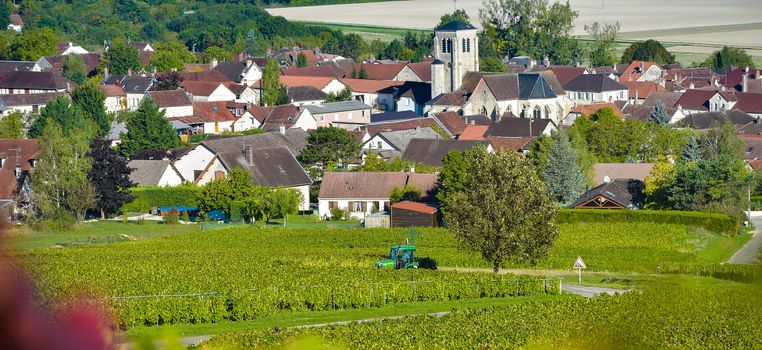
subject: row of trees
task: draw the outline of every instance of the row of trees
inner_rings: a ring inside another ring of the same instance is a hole
[[[283,218],[285,224],[288,215],[297,213],[303,197],[299,190],[289,189],[277,189],[255,186],[251,179],[251,174],[243,169],[232,169],[226,178],[215,180],[205,185],[201,189],[198,197],[199,207],[202,211],[207,213],[216,210],[221,210],[227,214],[231,220],[262,221],[269,223],[272,219]]]

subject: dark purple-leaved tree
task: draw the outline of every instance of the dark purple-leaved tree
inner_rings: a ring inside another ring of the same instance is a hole
[[[88,174],[88,178],[95,189],[98,196],[94,207],[99,210],[103,219],[108,215],[112,215],[118,212],[119,208],[126,203],[130,202],[133,198],[128,189],[136,185],[128,178],[132,170],[127,164],[127,160],[119,155],[118,151],[110,147],[110,141],[96,139],[91,144],[91,149],[88,155],[92,158],[92,167]]]

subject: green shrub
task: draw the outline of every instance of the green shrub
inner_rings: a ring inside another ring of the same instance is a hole
[[[131,203],[126,204],[121,208],[122,212],[127,212],[144,213],[155,207],[170,206],[198,206],[197,196],[198,187],[191,185],[181,185],[172,187],[136,187],[131,189],[131,193],[136,197]]]
[[[345,212],[343,209],[339,208],[332,208],[330,209],[331,217],[331,221],[340,221],[345,219]]]
[[[179,222],[179,213],[177,209],[176,208],[172,208],[168,214],[163,217],[163,220],[165,224],[178,224]]]
[[[620,222],[647,222],[685,225],[685,226],[702,228],[713,233],[732,236],[738,233],[740,228],[740,223],[739,219],[725,214],[696,212],[674,211],[644,210],[611,210],[589,209],[563,209],[558,214],[556,218],[556,223],[607,222],[605,223]]]
[[[59,209],[45,215],[38,221],[31,225],[34,230],[39,231],[59,231],[72,229],[75,225],[77,220],[73,213]]]
[[[188,222],[190,222],[190,218],[188,213],[187,211],[183,211],[182,214],[182,220],[187,223]]]
[[[762,210],[762,196],[752,196],[751,199],[751,209],[756,211],[757,210]]]

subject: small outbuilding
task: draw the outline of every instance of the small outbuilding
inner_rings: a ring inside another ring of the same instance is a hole
[[[391,206],[391,227],[441,227],[441,218],[439,208],[435,206],[423,203],[408,201],[402,201]]]
[[[606,182],[590,190],[584,194],[576,201],[569,206],[570,208],[581,209],[640,209],[643,199],[643,195],[644,183],[637,179],[615,179],[612,181]]]

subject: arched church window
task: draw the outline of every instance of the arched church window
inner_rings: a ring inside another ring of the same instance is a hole
[[[533,113],[533,117],[534,119],[538,119],[542,117],[542,112],[540,107],[538,106],[537,105],[534,109]]]
[[[452,53],[453,47],[453,41],[452,39],[448,39],[447,42],[447,53]]]
[[[443,53],[447,53],[447,39],[444,39],[443,37],[441,47],[441,52]]]
[[[487,115],[487,111],[486,106],[482,106],[480,109],[480,114],[487,116],[485,115]]]
[[[550,112],[551,114],[550,108],[549,106],[545,106],[545,117],[546,119],[550,119]]]

